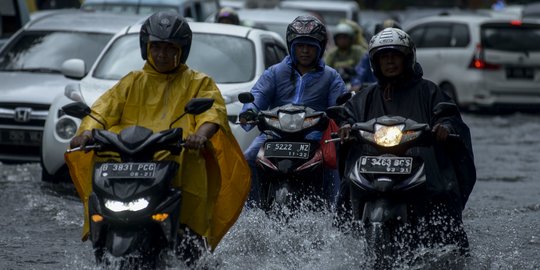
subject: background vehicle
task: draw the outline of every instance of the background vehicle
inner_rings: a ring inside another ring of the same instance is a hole
[[[61,94],[66,84],[74,81],[63,76],[60,72],[67,59],[74,59],[84,67],[79,72],[84,75],[113,35],[125,26],[133,23],[141,18],[137,16],[124,16],[83,12],[78,10],[70,12],[52,13],[35,20],[29,22],[0,49],[0,161],[39,161],[43,127],[52,101],[56,95]]]
[[[417,60],[423,67],[424,77],[433,81],[456,100],[460,106],[472,109],[509,107],[513,108],[537,106],[540,104],[540,96],[539,92],[540,74],[540,23],[534,21],[518,20],[513,17],[489,16],[483,16],[478,15],[463,15],[433,16],[417,20],[404,27],[416,44],[417,50]]]
[[[10,36],[14,34],[17,30],[21,28],[30,20],[29,13],[27,6],[24,0],[4,0],[0,2],[0,47],[5,43]]]
[[[282,60],[286,53],[286,45],[279,35],[273,32],[232,25],[209,23],[198,23],[192,22],[190,26],[194,34],[191,48],[187,63],[190,67],[210,75],[216,82],[226,102],[230,125],[234,135],[243,150],[245,149],[258,134],[256,130],[247,133],[236,123],[242,104],[237,101],[237,93],[249,91],[266,68]],[[60,110],[62,106],[73,101],[83,101],[90,106],[104,92],[112,86],[122,77],[132,70],[141,69],[144,63],[140,55],[139,40],[140,25],[136,24],[117,34],[106,48],[88,74],[79,83],[66,86],[66,95],[58,95],[50,108],[48,117],[45,124],[41,157],[43,166],[42,175],[42,180],[59,180],[63,177],[67,177],[63,155],[66,150],[80,123],[79,119],[67,116]],[[66,71],[65,75],[78,74],[82,66]]]
[[[173,10],[187,18],[191,18],[196,21],[203,21],[208,17],[218,11],[220,7],[219,0],[146,0],[142,1],[124,0],[85,0],[81,6],[81,9],[86,10],[104,11],[118,13],[145,14],[149,15],[157,11],[164,10]]]

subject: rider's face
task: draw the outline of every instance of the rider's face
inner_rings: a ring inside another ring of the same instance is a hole
[[[402,74],[404,70],[404,66],[405,58],[403,54],[397,51],[390,50],[388,51],[384,51],[379,54],[378,59],[383,76],[390,78],[398,76]]]
[[[303,43],[299,43],[294,46],[295,48],[295,55],[299,66],[310,67],[314,65],[317,58],[318,49],[316,46],[308,44]]]
[[[181,55],[181,49],[171,43],[167,42],[151,42],[149,45],[149,50],[156,69],[160,72],[166,72],[170,71],[175,68],[176,68],[179,63],[179,59]]]

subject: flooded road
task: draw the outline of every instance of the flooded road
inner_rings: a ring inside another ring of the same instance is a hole
[[[478,180],[464,212],[464,221],[471,245],[471,257],[466,260],[464,269],[540,269],[540,156],[540,115],[516,114],[500,116],[467,115],[463,117],[471,128]],[[82,205],[69,185],[55,185],[40,182],[40,164],[7,165],[0,164],[0,269],[96,269],[90,243],[80,241],[82,221]],[[362,241],[352,239],[331,226],[332,219],[329,213],[308,213],[284,228],[258,210],[246,210],[215,252],[204,260],[210,269],[366,269],[370,263],[364,254]],[[434,253],[434,260],[445,255]]]

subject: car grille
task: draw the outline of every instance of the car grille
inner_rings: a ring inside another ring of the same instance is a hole
[[[0,104],[0,160],[5,161],[38,161],[39,159],[43,130],[49,107],[48,105],[34,104],[10,103]]]

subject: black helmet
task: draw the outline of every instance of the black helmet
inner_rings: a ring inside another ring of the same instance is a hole
[[[186,20],[177,13],[173,11],[160,11],[151,15],[143,24],[140,31],[140,41],[141,55],[143,60],[147,60],[147,48],[148,42],[157,41],[173,43],[182,49],[182,54],[180,58],[180,63],[185,63],[189,53],[192,41],[192,32]]]
[[[215,22],[218,23],[222,22],[219,20],[227,18],[228,19],[235,25],[239,25],[240,23],[239,17],[236,11],[233,9],[229,7],[224,7],[216,14],[215,18]]]
[[[292,41],[298,38],[305,37],[312,38],[319,42],[321,49],[319,57],[323,56],[326,47],[327,39],[327,33],[325,25],[319,20],[316,17],[308,15],[309,16],[299,16],[296,18],[288,25],[286,34],[287,44],[289,51],[291,52]]]

